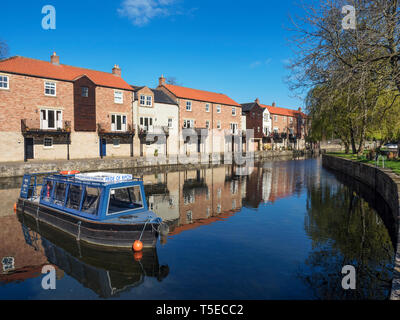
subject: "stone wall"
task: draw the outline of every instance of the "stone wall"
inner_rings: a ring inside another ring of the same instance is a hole
[[[78,170],[83,172],[96,171],[113,170],[133,168],[159,167],[180,165],[187,166],[202,164],[228,164],[237,163],[230,153],[226,155],[222,154],[196,154],[186,157],[186,155],[165,157],[165,156],[154,157],[150,160],[138,157],[131,158],[127,157],[123,158],[85,159],[63,160],[41,161],[17,162],[0,163],[0,178],[15,177],[20,177],[27,173],[54,172],[73,170]],[[304,153],[298,153],[291,151],[259,151],[242,158],[244,164],[265,159],[271,159],[277,157],[291,157],[304,155]]]
[[[324,167],[338,171],[347,175],[367,185],[381,195],[391,209],[394,220],[398,225],[400,209],[399,197],[400,187],[400,177],[394,173],[389,169],[381,169],[369,164],[365,164],[350,160],[327,155],[323,155],[322,162]],[[395,268],[393,274],[393,279],[391,296],[391,300],[400,300],[400,244],[397,239],[397,244],[395,262]],[[397,234],[400,232],[397,229]]]

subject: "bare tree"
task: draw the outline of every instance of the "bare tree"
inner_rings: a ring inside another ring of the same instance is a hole
[[[178,84],[176,77],[170,76],[172,77],[168,77],[166,80],[167,85],[168,84],[175,85],[180,85],[182,84]]]
[[[376,115],[379,99],[383,95],[389,95],[393,96],[393,102],[385,107],[389,110],[400,95],[400,64],[398,2],[393,0],[379,0],[375,1],[361,0],[321,0],[303,5],[305,14],[293,20],[293,37],[291,43],[295,53],[295,58],[289,67],[292,71],[289,81],[291,89],[302,92],[318,88],[322,89],[312,93],[321,95],[324,103],[318,106],[313,105],[309,110],[317,114],[325,108],[337,108],[332,101],[339,102],[347,117],[336,119],[338,121],[348,121],[348,130],[353,152],[362,152],[364,140],[369,126]],[[342,22],[344,18],[343,8],[350,3],[356,10],[356,28],[352,30],[344,30]],[[397,95],[392,95],[393,91],[397,91]],[[314,103],[319,99],[310,99]],[[356,148],[356,139],[359,145]]]

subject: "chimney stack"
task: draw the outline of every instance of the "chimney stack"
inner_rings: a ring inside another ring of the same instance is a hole
[[[298,109],[299,112],[302,112],[302,108],[300,106]]]
[[[260,101],[258,97],[255,101],[256,104],[260,104]]]
[[[51,63],[55,65],[59,65],[60,64],[60,60],[59,55],[58,57],[55,51],[51,56],[51,60],[50,58]]]
[[[276,103],[274,101],[272,104],[272,107],[276,107]]]
[[[165,80],[164,75],[162,75],[159,79],[159,86],[164,86],[166,83],[166,78]]]
[[[112,70],[112,75],[113,73],[116,77],[117,76],[121,77],[121,70],[119,66],[120,65],[117,65],[115,64]]]

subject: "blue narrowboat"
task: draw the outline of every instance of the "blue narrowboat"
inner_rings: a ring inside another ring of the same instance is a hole
[[[18,211],[31,216],[38,222],[44,223],[59,229],[88,244],[111,247],[132,248],[132,244],[137,240],[141,241],[144,247],[152,247],[156,245],[159,234],[162,230],[162,219],[148,209],[144,189],[143,181],[128,174],[121,174],[101,172],[82,174],[78,172],[63,172],[59,173],[46,173],[41,184],[36,183],[43,174],[26,174],[23,178],[20,195],[17,205]]]

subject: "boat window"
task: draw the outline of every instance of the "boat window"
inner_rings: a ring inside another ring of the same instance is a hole
[[[64,206],[65,201],[66,185],[65,183],[56,183],[55,187],[54,196],[54,204],[58,205],[59,206]]]
[[[140,186],[135,186],[131,187],[122,188],[114,189],[110,189],[110,195],[107,215],[118,214],[126,211],[138,209],[143,208],[143,203]]]
[[[82,187],[80,186],[74,185],[70,185],[67,202],[67,207],[75,210],[79,210],[80,208],[80,204],[82,192]]]
[[[98,205],[100,197],[101,191],[99,188],[86,187],[86,188],[83,201],[82,210],[82,211],[90,214],[97,215]]]
[[[53,186],[53,182],[51,181],[46,181],[42,189],[42,200],[49,202],[51,197]]]

